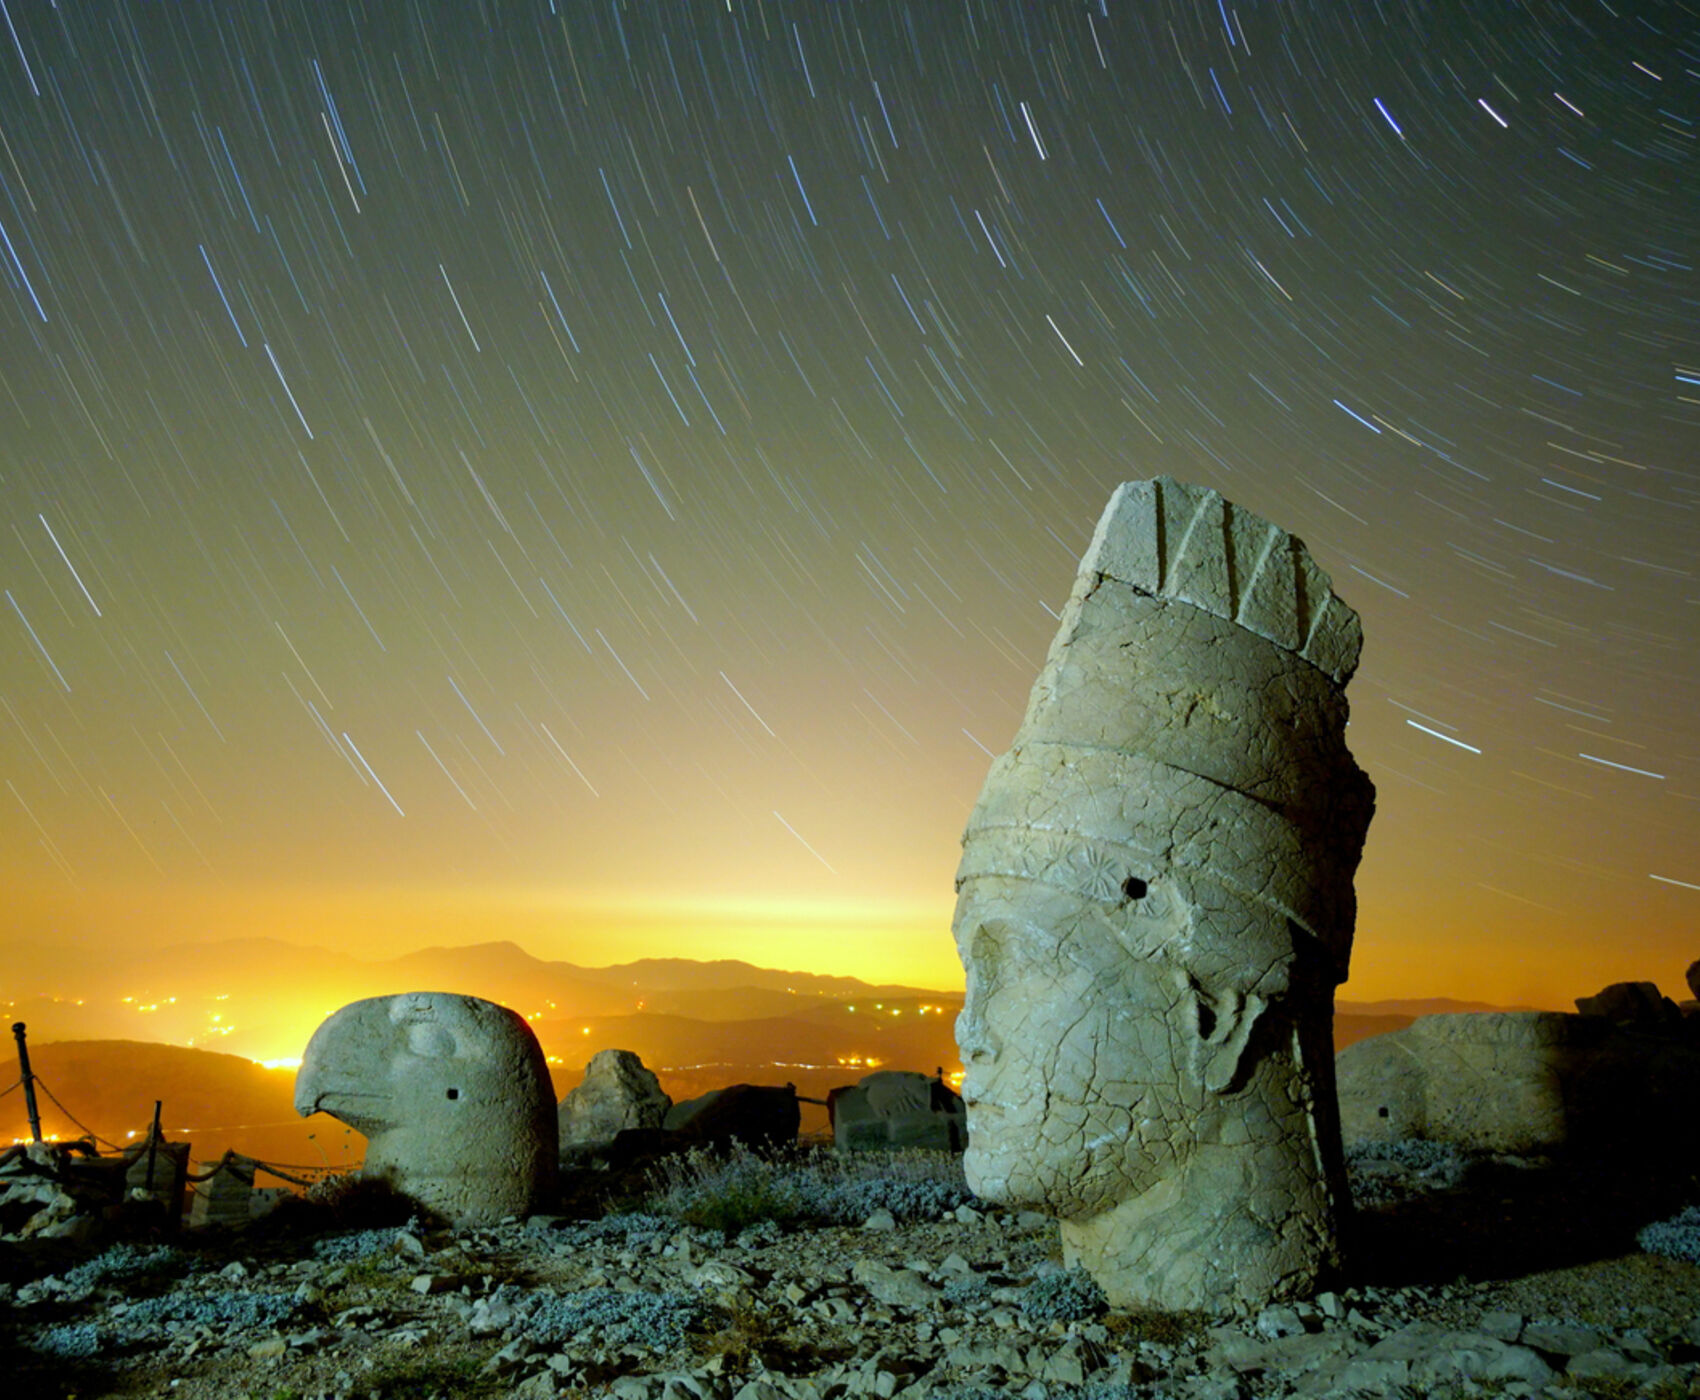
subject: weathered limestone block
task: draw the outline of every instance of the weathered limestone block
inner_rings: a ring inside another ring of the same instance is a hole
[[[1119,486],[1097,527],[1012,749],[994,762],[964,835],[954,932],[967,974],[967,1001],[956,1031],[966,1070],[969,1184],[984,1198],[1049,1210],[1060,1218],[1067,1259],[1088,1269],[1114,1304],[1218,1310],[1309,1293],[1338,1263],[1337,1222],[1347,1200],[1334,1093],[1331,1036],[1333,989],[1346,975],[1355,914],[1352,880],[1373,806],[1373,789],[1346,749],[1344,691],[1362,644],[1358,621],[1298,540],[1212,492],[1162,478]]]
[[[899,1148],[922,1148],[961,1152],[967,1140],[965,1107],[961,1098],[939,1079],[911,1071],[878,1071],[862,1078],[855,1086],[830,1090],[827,1103],[836,1147],[845,1150],[877,1150]]]
[[[1346,1142],[1380,1142],[1419,1137],[1489,1152],[1540,1153],[1561,1149],[1682,1153],[1692,1147],[1700,1111],[1700,1052],[1678,1022],[1657,1035],[1623,1029],[1604,1018],[1551,1012],[1427,1015],[1403,1030],[1361,1041],[1340,1051],[1336,1066],[1342,1129]]]
[[[583,1081],[562,1099],[557,1110],[559,1145],[562,1157],[607,1146],[621,1130],[660,1128],[672,1103],[655,1076],[634,1052],[609,1048],[594,1055],[586,1068]]]
[[[296,1081],[295,1106],[302,1117],[323,1110],[366,1136],[369,1144],[361,1176],[383,1180],[456,1224],[485,1224],[540,1209],[556,1186],[557,1130],[553,1093],[543,1053],[531,1029],[516,1012],[479,998],[440,992],[413,992],[353,1002],[333,1014],[313,1033]]]
[[[1400,1031],[1367,1039],[1341,1050],[1335,1067],[1345,1142],[1379,1142],[1421,1137],[1485,1151],[1540,1152],[1563,1142],[1567,1132],[1562,1070],[1597,1037],[1574,1015],[1543,1012],[1426,1015]]]
[[[254,1159],[232,1154],[217,1162],[201,1163],[202,1169],[211,1173],[206,1180],[196,1183],[190,1209],[190,1224],[197,1228],[215,1227],[242,1228],[250,1224],[255,1171]]]

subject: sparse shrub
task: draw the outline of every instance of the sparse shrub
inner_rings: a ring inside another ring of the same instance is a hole
[[[588,1329],[594,1329],[599,1344],[614,1347],[639,1344],[663,1353],[678,1345],[689,1330],[707,1318],[706,1304],[690,1294],[646,1291],[623,1292],[605,1287],[564,1294],[542,1291],[520,1292],[507,1299],[524,1318],[525,1334],[540,1341],[561,1343]]]
[[[1637,1242],[1643,1251],[1695,1264],[1700,1264],[1700,1207],[1689,1206],[1673,1217],[1649,1224],[1637,1233]]]
[[[1172,1312],[1143,1307],[1124,1312],[1110,1313],[1103,1321],[1111,1341],[1119,1345],[1144,1341],[1171,1348],[1179,1348],[1199,1340],[1210,1324],[1209,1316],[1200,1312]]]
[[[663,1163],[653,1177],[647,1208],[688,1224],[734,1236],[746,1230],[804,1223],[858,1225],[877,1209],[888,1209],[897,1220],[929,1219],[974,1199],[962,1175],[960,1159],[949,1153],[921,1151],[844,1155],[816,1148],[778,1157],[761,1156],[742,1146],[720,1155],[701,1149]]]
[[[678,1231],[679,1220],[668,1216],[644,1212],[625,1212],[606,1216],[598,1220],[576,1223],[561,1231],[557,1238],[560,1243],[569,1245],[618,1244],[631,1248],[640,1247],[658,1239],[667,1239]]]
[[[722,1156],[701,1149],[664,1163],[660,1173],[661,1190],[649,1202],[655,1209],[684,1223],[733,1235],[764,1220],[788,1224],[806,1214],[799,1186],[774,1162],[739,1146]]]
[[[736,1246],[741,1249],[754,1250],[778,1244],[783,1236],[778,1222],[771,1220],[762,1220],[740,1231],[735,1240]]]
[[[425,1228],[416,1217],[405,1223],[404,1229],[386,1228],[347,1231],[328,1235],[313,1242],[312,1251],[316,1258],[329,1262],[353,1263],[359,1261],[376,1261],[394,1255],[398,1235],[406,1232],[422,1239]]]
[[[487,1353],[482,1352],[467,1356],[450,1357],[428,1352],[381,1361],[361,1379],[360,1388],[364,1394],[386,1397],[404,1397],[408,1400],[459,1400],[496,1395],[503,1392],[504,1382],[483,1372],[481,1367]]]
[[[1023,1313],[1035,1322],[1046,1323],[1053,1321],[1083,1321],[1099,1315],[1107,1309],[1108,1303],[1101,1289],[1085,1270],[1077,1268],[1048,1274],[1037,1279],[1024,1290],[1020,1302]]]
[[[60,1278],[67,1292],[83,1293],[103,1283],[179,1276],[192,1268],[193,1256],[169,1246],[145,1246],[119,1242],[92,1259],[65,1272]]]
[[[40,1354],[62,1361],[89,1361],[97,1359],[110,1350],[114,1339],[110,1330],[91,1323],[79,1323],[47,1327],[24,1335],[24,1344]]]
[[[1573,1387],[1594,1400],[1642,1400],[1655,1393],[1644,1389],[1637,1379],[1627,1376],[1572,1377],[1567,1373],[1564,1380],[1567,1385]],[[1683,1397],[1687,1396],[1687,1387],[1677,1393]]]
[[[222,1329],[252,1329],[277,1327],[297,1310],[295,1299],[284,1294],[235,1291],[222,1291],[210,1294],[170,1293],[136,1302],[115,1319],[120,1330],[131,1332],[173,1324],[200,1324]]]
[[[820,1213],[823,1218],[839,1223],[860,1223],[879,1208],[887,1209],[900,1222],[932,1219],[972,1199],[965,1182],[880,1176],[858,1180],[824,1181],[820,1183]]]
[[[992,1284],[985,1275],[971,1273],[956,1276],[949,1280],[942,1289],[944,1299],[952,1305],[963,1306],[991,1301]]]
[[[355,1173],[324,1178],[306,1191],[305,1201],[319,1210],[324,1222],[317,1228],[345,1230],[372,1230],[387,1226],[394,1228],[429,1214],[415,1199],[397,1190],[387,1178],[368,1178]]]
[[[1410,1138],[1384,1142],[1357,1142],[1346,1148],[1346,1164],[1353,1200],[1361,1207],[1387,1206],[1419,1194],[1453,1189],[1463,1183],[1475,1159],[1457,1144]],[[1397,1176],[1376,1170],[1376,1163],[1393,1162],[1406,1170]]]

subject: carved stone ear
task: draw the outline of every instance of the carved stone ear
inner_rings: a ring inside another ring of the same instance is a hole
[[[1191,981],[1188,990],[1188,1002],[1193,1022],[1193,1065],[1196,1076],[1206,1089],[1215,1093],[1225,1092],[1240,1076],[1244,1054],[1254,1027],[1269,1004],[1259,995],[1238,992],[1212,993]]]

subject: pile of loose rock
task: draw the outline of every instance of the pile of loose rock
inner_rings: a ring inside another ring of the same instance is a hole
[[[8,1394],[169,1394],[203,1400],[241,1396],[617,1396],[632,1400],[827,1400],[860,1396],[1144,1397],[1148,1400],[1249,1400],[1292,1395],[1501,1395],[1529,1397],[1700,1393],[1700,1268],[1640,1254],[1511,1282],[1349,1288],[1242,1317],[1108,1312],[1086,1276],[1062,1267],[1055,1224],[1042,1217],[961,1206],[944,1218],[902,1225],[878,1210],[862,1226],[783,1230],[766,1221],[730,1238],[653,1215],[616,1215],[589,1222],[542,1215],[489,1227],[433,1231],[414,1226],[327,1234],[255,1230],[190,1247],[118,1245],[76,1263],[7,1259],[14,1282],[0,1284],[0,1349],[19,1361]]]

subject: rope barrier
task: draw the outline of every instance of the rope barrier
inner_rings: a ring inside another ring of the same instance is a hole
[[[0,1098],[22,1087],[23,1081],[22,1078],[6,1089],[0,1092]]]
[[[256,1161],[255,1165],[258,1170],[264,1170],[268,1174],[290,1183],[309,1188],[318,1184],[317,1180],[293,1176],[267,1163]]]
[[[105,1146],[116,1152],[123,1152],[123,1148],[95,1133],[73,1115],[57,1098],[39,1075],[33,1075],[34,1082],[73,1124],[80,1128],[88,1138]]]

